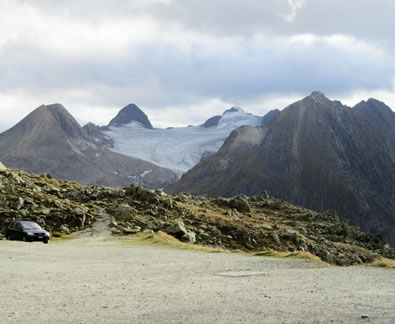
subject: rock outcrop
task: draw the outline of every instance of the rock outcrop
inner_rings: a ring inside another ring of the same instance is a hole
[[[47,174],[38,175],[28,174],[24,171],[0,170],[0,232],[4,234],[8,224],[15,220],[33,220],[53,233],[60,232],[67,233],[71,230],[76,230],[90,226],[94,220],[96,211],[96,206],[89,204],[84,204],[68,198],[70,193],[75,191],[81,186],[75,182],[57,181]]]

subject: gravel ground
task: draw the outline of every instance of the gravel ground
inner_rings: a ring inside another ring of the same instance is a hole
[[[365,267],[323,267],[304,260],[254,257],[240,254],[200,252],[169,247],[126,243],[120,239],[108,237],[83,237],[71,241],[51,242],[47,245],[40,243],[28,243],[0,240],[0,323],[208,323],[395,323],[395,270]]]

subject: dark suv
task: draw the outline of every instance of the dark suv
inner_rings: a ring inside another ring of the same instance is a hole
[[[50,238],[50,236],[48,232],[40,227],[37,223],[30,221],[17,221],[12,223],[7,227],[6,238],[9,240],[20,240],[28,242],[37,241],[43,241],[43,243],[47,244]]]

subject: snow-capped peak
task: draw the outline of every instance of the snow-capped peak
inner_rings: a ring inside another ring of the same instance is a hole
[[[233,107],[229,109],[228,109],[225,111],[224,111],[223,115],[230,113],[241,112],[241,113],[245,113],[243,109],[240,107]]]
[[[262,124],[262,118],[248,113],[244,112],[244,110],[239,107],[232,107],[224,112],[218,122],[217,127],[220,128],[230,128],[234,129],[241,126],[245,125],[258,126]]]

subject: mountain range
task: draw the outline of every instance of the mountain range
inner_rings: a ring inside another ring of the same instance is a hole
[[[145,113],[136,104],[130,104],[121,109],[107,126],[96,126],[92,122],[81,127],[71,114],[60,104],[40,106],[13,127],[0,135],[0,159],[9,167],[36,173],[50,173],[58,179],[74,180],[84,184],[90,184],[110,186],[124,186],[133,184],[155,189],[162,188],[177,181],[183,173],[198,163],[202,157],[215,152],[219,149],[232,130],[242,125],[263,125],[269,118],[263,118],[246,113],[240,108],[232,108],[224,112],[223,116],[215,116],[215,122],[209,121],[197,126],[162,129],[154,128]],[[276,110],[271,112],[273,116],[280,111]]]
[[[395,243],[395,162],[395,113],[382,102],[374,99],[363,101],[352,108],[343,105],[338,101],[329,100],[322,92],[316,92],[280,111],[274,110],[261,117],[244,112],[241,108],[233,107],[199,125],[166,129],[154,128],[146,114],[135,104],[126,105],[106,126],[99,126],[89,123],[82,128],[61,104],[40,106],[16,125],[0,135],[0,160],[8,167],[35,173],[50,173],[57,178],[77,181],[83,184],[92,184],[110,186],[123,186],[134,184],[154,189],[162,188],[171,193],[184,191],[211,196],[231,196],[239,194],[253,195],[266,190],[272,196],[319,211],[335,209],[342,219],[350,220],[361,226],[363,230],[373,233],[381,232],[387,241]]]
[[[383,103],[373,99],[361,103],[352,108],[343,105],[339,102],[329,100],[322,92],[314,93],[282,110],[280,114],[264,127],[242,127],[233,131],[219,151],[201,162],[185,174],[179,182],[168,187],[167,191],[171,193],[184,191],[212,196],[231,196],[239,194],[252,195],[261,191],[267,191],[270,195],[319,211],[334,208],[343,219],[350,220],[361,226],[363,230],[373,233],[381,232],[389,242],[395,242],[394,154],[395,148],[393,143],[395,127],[394,118],[395,113]]]
[[[262,118],[245,112],[240,108],[233,107],[225,111],[222,115],[213,117],[209,119],[201,125],[163,129],[153,128],[144,113],[135,105],[129,105],[122,109],[116,118],[112,120],[108,126],[101,129],[102,134],[112,139],[114,143],[110,148],[112,151],[146,160],[165,168],[171,169],[179,177],[199,162],[201,158],[218,151],[226,139],[233,130],[243,125],[259,126],[264,124],[270,119],[269,117],[278,114],[279,110],[274,110]],[[122,119],[118,118],[122,115]]]
[[[84,184],[93,184],[111,186],[126,186],[133,183],[150,188],[162,187],[178,180],[172,171],[143,160],[113,152],[107,148],[113,141],[101,134],[93,124],[88,124],[82,128],[61,104],[47,105],[40,106],[13,127],[0,135],[0,160],[9,167],[35,173],[49,173],[60,179],[74,180]]]

